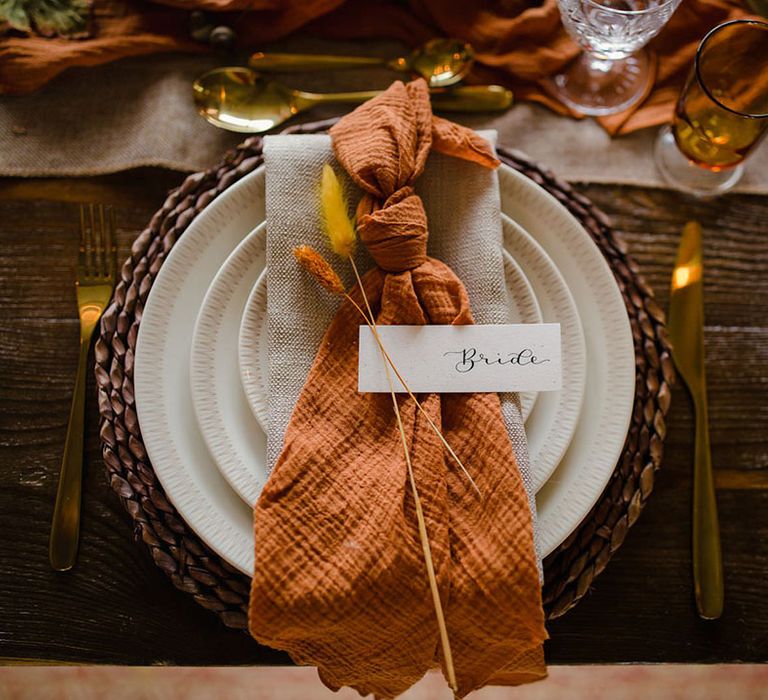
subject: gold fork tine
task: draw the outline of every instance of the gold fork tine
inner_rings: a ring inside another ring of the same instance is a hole
[[[108,206],[107,211],[107,224],[104,230],[106,236],[104,246],[105,246],[104,255],[104,274],[114,279],[115,277],[115,250],[112,241],[115,234],[115,210]]]
[[[96,280],[113,280],[115,276],[116,258],[116,252],[114,244],[115,227],[114,218],[114,212],[112,208],[98,205],[94,208],[92,220],[93,224],[90,235],[92,258],[92,262],[89,266],[88,274]]]
[[[116,225],[113,207],[109,207],[108,212],[107,243],[108,263],[109,267],[108,272],[113,281],[116,277],[117,255],[117,248],[114,242],[116,235]]]
[[[80,204],[80,239],[78,259],[78,278],[82,273],[82,272],[86,267],[86,219],[85,206]]]
[[[86,277],[93,277],[93,232],[95,228],[95,221],[94,204],[89,204],[89,225],[86,229],[86,265],[84,273]]]
[[[107,210],[107,273],[111,280],[117,280],[117,225],[115,222],[115,211],[111,206]]]
[[[104,218],[104,210],[102,205],[98,205],[97,210],[99,224],[94,234],[95,253],[94,274],[98,277],[106,277],[105,261],[103,249],[103,243],[105,223]]]

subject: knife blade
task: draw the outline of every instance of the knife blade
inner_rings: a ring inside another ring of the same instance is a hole
[[[723,612],[724,594],[721,549],[717,509],[712,471],[709,436],[703,330],[704,326],[702,241],[702,231],[699,222],[687,222],[682,233],[672,278],[668,322],[673,360],[692,397],[695,416],[695,443],[693,485],[692,541],[694,590],[698,614],[705,619],[718,619]]]

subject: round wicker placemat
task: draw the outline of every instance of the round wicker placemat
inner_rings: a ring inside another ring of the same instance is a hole
[[[191,175],[172,193],[133,244],[130,256],[123,265],[113,299],[103,317],[96,345],[96,377],[98,386],[102,451],[110,483],[134,521],[136,538],[146,544],[154,560],[179,589],[192,595],[199,604],[217,613],[228,627],[246,628],[249,579],[212,552],[185,523],[165,495],[145,451],[136,412],[133,382],[134,353],[142,312],[154,280],[170,249],[194,219],[215,197],[262,163],[262,139],[254,136],[227,154],[219,165],[209,170]],[[623,455],[599,501],[574,533],[544,561],[544,602],[549,619],[562,615],[586,593],[592,581],[604,568],[639,515],[652,490],[655,472],[660,464],[666,427],[664,418],[670,404],[673,373],[663,313],[604,214],[570,186],[514,150],[498,148],[502,160],[546,189],[579,220],[606,256],[626,303],[634,339],[636,359],[636,389],[634,409]],[[316,132],[326,129],[332,121],[294,126],[287,132]]]

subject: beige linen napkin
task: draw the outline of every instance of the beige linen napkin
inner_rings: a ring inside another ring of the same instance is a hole
[[[328,250],[320,219],[319,188],[322,165],[335,164],[329,135],[281,135],[264,137],[266,177],[268,314],[269,322],[269,393],[268,464],[270,471],[280,454],[291,413],[304,384],[322,338],[335,313],[339,301],[322,290],[316,282],[300,270],[291,251],[298,245],[306,244],[326,253],[348,288],[354,282],[347,265],[334,257]],[[432,152],[415,187],[425,206],[429,224],[429,255],[446,262],[462,280],[468,292],[475,321],[479,324],[507,323],[509,319],[501,247],[502,236],[498,173],[459,159]],[[516,394],[502,395],[502,410],[528,496],[535,524],[535,505],[524,425]],[[359,196],[342,169],[336,165],[336,173],[344,179],[354,207]],[[365,271],[372,265],[363,246],[358,246],[357,261]],[[496,132],[478,132],[494,144]]]

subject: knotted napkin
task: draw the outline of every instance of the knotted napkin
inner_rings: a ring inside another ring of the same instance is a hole
[[[250,631],[258,641],[288,651],[298,663],[314,664],[329,687],[352,686],[362,693],[394,698],[432,667],[444,663],[402,446],[389,395],[357,393],[357,337],[361,318],[351,304],[343,303],[328,328],[286,430],[283,450],[254,510],[256,550],[249,619]],[[482,495],[476,493],[407,395],[398,398],[415,477],[421,499],[457,677],[459,696],[492,681],[523,682],[544,676],[541,645],[546,636],[528,501],[496,394],[432,395],[421,396],[422,404],[471,473]],[[358,232],[377,265],[362,280],[378,324],[473,323],[465,287],[447,265],[427,255],[427,220],[413,184],[423,170],[430,148],[491,167],[497,163],[487,144],[470,131],[432,117],[426,86],[421,82],[398,84],[343,119],[332,131],[335,156],[364,194],[358,206]],[[352,296],[363,305],[359,290],[351,289]]]

